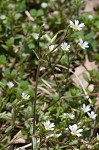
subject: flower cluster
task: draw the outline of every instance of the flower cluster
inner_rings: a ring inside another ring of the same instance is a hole
[[[91,109],[89,105],[86,106],[84,103],[82,108],[81,108],[84,112],[88,114],[88,115],[91,119],[95,119],[97,115],[97,113],[96,115],[94,111],[91,111]],[[90,111],[92,112],[89,112]]]
[[[78,124],[74,124],[69,126],[69,128],[71,135],[80,137],[81,136],[82,136],[83,129],[81,128],[79,128],[80,122]],[[73,28],[73,31],[81,31],[82,29],[85,25],[84,23],[79,23],[79,21],[77,20],[73,21],[75,22],[69,21],[69,26],[72,30]],[[91,111],[91,107],[88,105],[83,104],[82,108],[81,109],[83,112],[88,114],[88,115],[91,119],[95,119],[97,115],[94,111]],[[89,48],[88,42],[86,41],[81,40],[83,39],[79,39],[77,42],[79,47],[84,50],[87,48]],[[53,131],[55,126],[53,122],[52,124],[48,119],[45,123],[44,121],[44,124],[45,130],[51,131],[49,130]],[[62,50],[66,52],[70,52],[70,47],[72,46],[68,45],[70,44],[66,42],[62,42],[60,46]],[[72,121],[75,117],[75,115],[70,113],[63,113],[62,115],[63,119],[66,118],[72,119]],[[45,138],[58,137],[62,134],[61,133],[57,134],[55,133],[53,133],[51,134]],[[49,48],[49,50],[53,52],[53,51],[57,51],[57,47],[55,50],[55,45],[50,45]],[[99,139],[98,135],[97,133],[97,136]]]
[[[81,29],[85,26],[84,23],[79,24],[79,21],[77,20],[76,19],[74,24],[71,20],[69,23],[70,28],[74,29],[72,30],[74,31],[78,31],[83,30]],[[78,42],[78,46],[79,45],[81,49],[86,50],[84,49],[89,48],[88,42],[87,41],[83,41],[81,38]],[[61,44],[61,49],[67,52],[70,52],[70,45],[68,43],[64,42]]]

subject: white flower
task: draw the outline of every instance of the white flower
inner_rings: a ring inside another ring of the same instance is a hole
[[[0,18],[1,19],[3,20],[7,17],[5,15],[1,15]]]
[[[26,100],[28,100],[30,97],[31,96],[23,92],[22,93],[22,98]]]
[[[43,2],[42,4],[41,2],[41,7],[44,8],[45,8],[49,5],[47,3]]]
[[[54,49],[54,51],[55,51],[59,50],[56,48],[55,50],[54,47],[55,49],[55,45],[50,45],[49,48],[50,52],[51,51]]]
[[[91,119],[95,119],[97,115],[97,113],[96,115],[94,111],[91,111],[91,113],[88,112],[88,114]]]
[[[97,132],[97,138],[96,136],[98,142],[99,140],[99,134]]]
[[[79,31],[83,29],[82,28],[85,26],[84,23],[79,24],[79,21],[77,20],[76,19],[74,24],[72,21],[69,21],[70,25],[70,29],[71,27],[74,31],[78,31],[77,30]]]
[[[65,51],[66,51],[70,52],[69,48],[70,50],[70,45],[67,45],[69,44],[65,42],[61,44],[61,48]]]
[[[81,38],[78,44],[82,49],[85,49],[89,47],[88,42],[87,41],[83,41]]]
[[[89,105],[86,106],[84,103],[83,106],[81,109],[86,113],[90,111],[91,109]]]
[[[50,121],[46,121],[45,123],[44,121],[44,126],[46,130],[54,130],[54,125],[55,127],[54,123],[50,123]]]
[[[75,136],[77,135],[78,137],[83,136],[79,133],[83,131],[83,129],[76,129],[78,128],[77,125],[78,124],[73,124],[75,125],[69,126],[70,131],[71,129],[71,133],[74,137]]]
[[[15,85],[11,82],[8,82],[7,84],[9,88],[11,88]]]

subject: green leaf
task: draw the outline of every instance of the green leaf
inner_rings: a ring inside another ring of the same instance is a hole
[[[21,81],[19,85],[20,87],[21,88],[25,90],[28,89],[28,85],[29,85],[28,81]]]
[[[11,75],[14,79],[17,75],[17,71],[15,69],[11,72]]]
[[[50,44],[54,42],[56,40],[57,36],[57,34],[51,39]]]
[[[44,15],[44,13],[42,9],[39,9],[37,12],[37,17],[41,17],[40,16]]]
[[[5,69],[4,73],[6,77],[6,78],[10,78],[11,77],[10,70],[9,69]]]
[[[10,132],[8,131],[12,130],[12,126],[10,126],[4,131],[6,132]]]
[[[31,43],[28,45],[29,49],[34,49],[35,47],[36,46],[32,43]]]
[[[6,43],[9,48],[13,46],[14,42],[14,37],[12,37],[8,39]]]
[[[36,17],[37,13],[36,9],[32,9],[31,8],[30,13],[32,17]]]
[[[89,33],[85,36],[86,40],[90,40],[91,39],[95,36],[94,32],[90,32],[92,33]]]
[[[33,150],[37,150],[37,146],[36,139],[35,137],[32,137],[33,146]]]
[[[16,15],[15,13],[14,19],[16,20],[20,19],[21,15],[22,14],[18,13]]]
[[[0,55],[0,64],[6,64],[7,61],[5,56],[4,55]]]

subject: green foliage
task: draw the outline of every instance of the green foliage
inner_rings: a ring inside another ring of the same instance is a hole
[[[99,56],[98,52],[99,48],[99,14],[94,15],[90,12],[84,12],[83,10],[86,4],[81,0],[41,0],[1,0],[0,3],[0,150],[11,149],[12,147],[16,149],[23,143],[19,142],[24,138],[26,142],[22,145],[25,146],[32,141],[33,145],[26,149],[43,149],[47,148],[52,150],[71,149],[75,150],[78,149],[83,150],[89,147],[94,150],[97,150],[99,144],[97,136],[98,128],[99,122],[98,124],[99,105],[97,106],[98,93],[99,89],[99,76],[98,67],[86,68],[85,63],[85,57],[88,56],[88,61],[98,64],[99,62]],[[85,26],[80,32],[70,27],[70,19],[74,24],[74,20],[79,20],[79,24],[84,22]],[[82,136],[78,138],[77,133],[71,133],[70,126],[76,124],[79,129],[83,129]],[[91,118],[90,115],[82,110],[83,104],[90,106],[90,111],[88,112],[94,111],[97,115],[95,119]],[[81,66],[84,66],[86,71],[82,73],[83,80],[79,79],[79,75],[75,75],[76,69]],[[49,120],[52,126],[54,122],[54,130],[47,130],[44,125]],[[88,42],[88,48],[83,49],[79,43],[81,39]],[[22,134],[18,144],[16,141],[18,137],[14,137],[21,132]],[[68,44],[65,51],[62,47],[63,42],[69,43]],[[88,90],[90,85],[94,87],[93,91]],[[83,87],[84,83],[82,82],[87,82],[87,88]],[[77,80],[75,84],[74,79],[74,75]],[[92,103],[89,102],[91,98]],[[35,106],[37,111],[35,113]],[[36,120],[34,118],[36,113]],[[35,121],[35,127],[34,124],[34,119]]]

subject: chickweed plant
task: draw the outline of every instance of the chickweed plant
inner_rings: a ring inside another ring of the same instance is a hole
[[[18,150],[22,149],[29,150],[95,150],[99,150],[99,74],[98,70],[99,56],[99,12],[85,12],[86,2],[82,0],[33,0],[1,0],[0,3],[0,150],[11,150],[9,149]],[[86,82],[87,86],[84,86]]]

